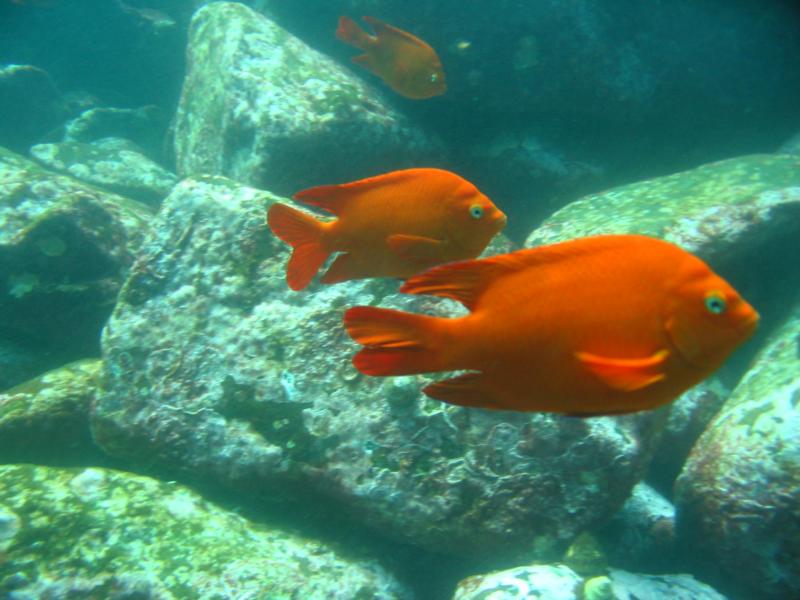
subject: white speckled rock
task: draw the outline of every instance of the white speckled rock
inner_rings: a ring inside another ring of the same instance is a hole
[[[694,447],[676,485],[679,536],[689,552],[729,585],[744,587],[746,596],[773,600],[800,596],[800,437],[800,305],[796,305],[790,318],[776,331],[756,358],[753,365]]]
[[[155,600],[185,600],[189,598],[236,600],[247,598],[330,600],[409,600],[410,594],[375,561],[345,559],[325,544],[251,523],[208,502],[187,488],[127,473],[103,469],[59,469],[29,465],[0,465],[0,597],[9,600],[27,600],[37,598],[137,598]]]
[[[169,192],[177,182],[177,177],[146,157],[136,145],[124,139],[116,138],[106,138],[90,143],[71,141],[47,144],[39,144],[32,147],[30,153],[38,161],[48,168],[68,174],[84,182],[95,185],[151,205],[157,205]]]
[[[609,574],[611,585],[611,596],[606,599],[598,598],[596,600],[726,600],[724,596],[709,586],[697,580],[693,576],[686,574],[647,575],[615,569],[610,569]],[[585,600],[595,600],[587,595]]]
[[[459,583],[452,600],[579,600],[583,580],[579,575],[565,565],[531,565],[467,578]]]
[[[442,147],[388,106],[379,92],[337,63],[303,43],[265,17],[239,3],[215,2],[200,9],[192,20],[189,43],[189,64],[176,119],[175,136],[178,170],[181,175],[219,174],[284,195],[312,185],[352,180],[403,167],[424,165],[434,157],[441,161]]]

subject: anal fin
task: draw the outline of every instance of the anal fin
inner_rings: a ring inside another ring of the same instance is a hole
[[[582,365],[613,389],[630,392],[642,389],[664,379],[663,365],[670,351],[661,349],[649,357],[632,359],[614,358],[605,357],[585,352],[576,352],[575,355]]]
[[[425,387],[422,391],[429,397],[451,404],[466,407],[493,409],[502,409],[491,398],[487,392],[485,384],[485,377],[482,373],[470,372],[456,377],[431,384]]]

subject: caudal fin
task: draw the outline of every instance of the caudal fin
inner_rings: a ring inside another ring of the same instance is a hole
[[[308,286],[328,257],[331,253],[322,245],[322,233],[324,224],[317,220],[311,215],[283,204],[277,203],[271,206],[268,212],[267,219],[268,224],[275,235],[293,247],[293,251],[288,263],[286,276],[288,285],[292,290],[299,291]]]
[[[446,363],[440,334],[442,328],[448,320],[429,316],[412,314],[395,310],[362,306],[357,306],[346,311],[344,317],[344,325],[349,335],[365,347],[353,357],[353,365],[364,374],[376,376],[402,375],[433,372],[451,369]]]
[[[371,36],[358,26],[354,20],[346,16],[340,16],[336,33],[336,37],[340,40],[363,50],[370,41]]]

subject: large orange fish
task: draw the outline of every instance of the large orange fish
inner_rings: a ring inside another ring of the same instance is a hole
[[[440,59],[431,46],[409,33],[382,22],[375,18],[364,16],[363,20],[369,24],[375,32],[375,37],[362,30],[350,17],[342,16],[339,20],[338,28],[336,34],[339,39],[364,51],[363,55],[356,56],[352,60],[382,78],[393,90],[410,99],[423,99],[444,94],[446,90],[445,76]]]
[[[429,168],[419,168],[397,171],[345,184],[320,186],[295,193],[295,199],[328,211],[339,218],[333,221],[320,221],[307,213],[283,204],[273,204],[268,211],[268,223],[275,235],[294,247],[287,268],[287,282],[292,290],[304,289],[332,253],[341,252],[321,279],[322,283],[333,283],[347,280],[374,277],[408,277],[434,265],[478,256],[505,224],[506,216],[471,183],[449,171]]]
[[[380,376],[461,370],[469,372],[425,387],[426,395],[455,405],[524,411],[545,411],[576,415],[620,414],[653,408],[672,400],[719,368],[730,353],[753,333],[759,317],[755,310],[727,283],[698,258],[669,243],[644,236],[612,235],[592,237],[487,258],[439,266],[407,280],[400,291],[413,294],[427,294],[457,299],[472,312],[463,317],[447,319],[371,307],[353,307],[345,313],[344,324],[351,337],[365,346],[352,360],[361,373]]]

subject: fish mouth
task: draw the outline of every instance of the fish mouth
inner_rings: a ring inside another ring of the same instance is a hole
[[[741,333],[749,337],[755,330],[760,320],[760,314],[754,311],[739,325],[738,329]]]

